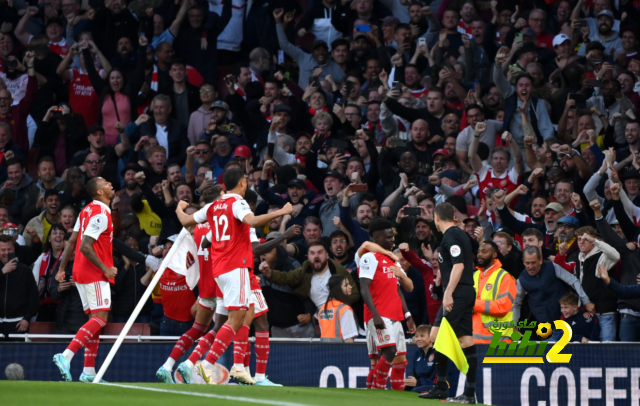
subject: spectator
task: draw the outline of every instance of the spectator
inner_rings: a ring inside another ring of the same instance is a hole
[[[65,275],[64,282],[58,282],[55,277],[51,279],[51,284],[50,291],[52,300],[59,302],[56,311],[56,334],[76,334],[79,329],[87,322],[88,318],[83,309],[82,301],[73,281],[72,269],[75,256],[75,250],[71,250],[69,261],[65,270]],[[57,260],[51,272],[53,275],[57,275],[61,263]],[[64,237],[64,246],[66,247],[73,232],[67,232]]]
[[[38,311],[37,321],[50,322],[55,322],[57,317],[57,308],[59,301],[53,299],[53,282],[55,278],[53,271],[61,255],[64,248],[64,237],[66,230],[59,224],[55,224],[48,230],[47,237],[47,243],[44,244],[44,251],[33,264],[33,275],[38,288],[38,292],[40,300],[40,305]]]
[[[13,105],[13,97],[7,88],[0,88],[0,123],[4,123],[10,125],[10,130],[11,140],[22,148],[23,151],[29,151],[29,146],[27,128],[27,117],[32,107],[37,89],[37,80],[35,75],[34,62],[34,56],[33,52],[27,52],[22,63],[27,69],[29,78],[27,84],[25,95],[16,105]]]
[[[7,179],[0,187],[0,197],[4,196],[8,191],[12,191],[14,195],[14,199],[12,203],[9,207],[9,213],[11,217],[20,224],[25,224],[38,213],[34,207],[26,207],[26,202],[30,201],[34,202],[38,200],[40,190],[36,184],[26,172],[25,164],[18,158],[13,157],[7,160]]]
[[[27,228],[31,227],[32,229],[36,231],[38,239],[42,241],[43,244],[46,244],[50,230],[60,221],[60,212],[61,208],[60,199],[58,192],[52,189],[48,189],[43,196],[43,203],[44,209],[41,214],[31,219],[26,225]],[[29,232],[25,231],[23,234],[26,246],[30,246],[32,242],[32,238]]]

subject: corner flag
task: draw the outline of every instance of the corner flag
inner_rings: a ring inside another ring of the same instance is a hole
[[[199,269],[199,263],[197,259],[197,253],[198,249],[192,236],[184,227],[174,241],[172,249],[175,249],[175,254],[167,261],[163,261],[163,265],[169,268],[175,272],[186,277],[186,281],[189,288],[193,290],[198,283],[200,274]]]
[[[449,323],[446,317],[443,317],[434,346],[435,350],[445,355],[452,360],[461,373],[467,374],[469,367],[466,357],[463,352],[457,337]]]

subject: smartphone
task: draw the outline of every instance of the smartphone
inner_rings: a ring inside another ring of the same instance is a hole
[[[219,129],[221,132],[226,132],[226,133],[230,132],[231,126],[229,125],[221,125],[220,124]]]
[[[604,59],[605,61],[606,62],[612,65],[614,64],[614,60],[612,55],[605,55]]]
[[[585,20],[578,20],[577,25],[577,27],[586,27],[588,26],[588,22]]]
[[[208,180],[213,180],[212,171],[209,171],[205,172],[205,179]]]
[[[401,82],[397,81],[394,81],[393,84],[393,88],[395,88],[401,91],[402,90],[402,86]]]
[[[358,184],[351,186],[351,190],[355,192],[365,192],[368,190],[368,186],[365,184]]]
[[[353,141],[357,139],[357,137],[355,136],[346,136],[345,139],[349,141]]]
[[[426,45],[426,38],[419,38],[418,40],[418,44],[419,46]]]
[[[359,32],[370,32],[371,30],[371,29],[370,25],[364,24],[357,24],[356,27],[356,31]]]
[[[420,216],[421,214],[421,209],[418,207],[408,207],[404,209],[404,214],[408,216]]]
[[[436,171],[442,168],[442,162],[438,162],[434,164],[434,167]]]
[[[229,125],[229,131],[230,133],[234,133],[236,129],[236,126],[234,124],[230,124],[232,125]]]
[[[514,42],[524,41],[523,40],[523,34],[521,33],[516,33],[515,36]]]
[[[11,260],[15,259],[17,260],[15,252],[10,252],[12,253],[8,253],[8,262],[13,261]]]
[[[268,147],[267,154],[273,161],[274,158],[274,152],[275,144],[273,143],[268,143]]]
[[[284,52],[281,50],[279,50],[278,53],[278,63],[279,65],[283,65],[284,63]]]
[[[404,147],[406,147],[407,143],[407,141],[406,140],[398,139],[394,139],[392,140],[391,141],[391,146]]]

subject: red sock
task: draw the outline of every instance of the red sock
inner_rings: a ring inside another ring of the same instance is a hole
[[[261,331],[255,333],[256,339],[255,343],[256,361],[256,373],[262,374],[266,373],[266,369],[269,356],[269,331]]]
[[[99,330],[85,343],[84,360],[84,367],[88,367],[95,368],[95,363],[99,344],[100,330]]]
[[[236,334],[236,333],[230,325],[224,324],[222,328],[220,329],[210,350],[206,357],[206,361],[214,365],[220,357],[226,350],[230,344]]]
[[[244,364],[245,368],[248,368],[250,366],[251,352],[251,345],[248,341],[246,348],[245,356],[244,360]]]
[[[376,382],[375,389],[386,389],[387,381],[392,364],[386,361],[381,355],[375,367]]]
[[[192,353],[188,359],[194,364],[200,359],[207,353],[211,347],[215,339],[216,333],[213,329],[206,334],[201,338],[196,349]]]
[[[81,348],[86,345],[93,335],[100,331],[107,323],[106,321],[99,317],[92,317],[89,321],[82,326],[70,344],[67,348],[75,354]]]
[[[203,336],[206,332],[208,326],[200,324],[194,322],[193,326],[185,333],[180,337],[170,355],[170,358],[177,361],[193,344],[197,339]]]
[[[392,390],[397,390],[401,391],[404,390],[405,385],[404,381],[405,377],[405,372],[408,362],[409,361],[405,361],[397,364],[393,364],[391,372],[390,377],[391,386]]]
[[[375,365],[372,365],[371,364],[369,373],[367,377],[366,384],[367,389],[372,389],[370,388],[374,387],[375,377]]]
[[[246,348],[248,343],[248,337],[250,329],[250,326],[244,325],[238,330],[233,340],[234,342],[234,364],[244,364],[244,360],[246,352]]]

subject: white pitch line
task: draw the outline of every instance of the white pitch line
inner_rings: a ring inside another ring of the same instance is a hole
[[[253,403],[277,406],[312,406],[314,405],[290,402],[276,401],[254,398],[219,395],[210,393],[192,392],[174,390],[155,388],[140,386],[134,386],[110,383],[102,383],[98,385],[110,386],[158,392],[185,395],[197,396],[201,397],[221,399],[242,402]]]

